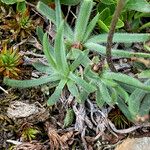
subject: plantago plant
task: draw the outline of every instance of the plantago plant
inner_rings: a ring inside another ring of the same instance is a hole
[[[55,11],[47,6],[43,3],[39,1],[37,8],[41,14],[45,15],[49,20],[55,24],[56,28],[56,36],[54,46],[50,45],[47,34],[44,34],[42,30],[38,28],[37,32],[39,36],[39,38],[43,45],[43,50],[48,62],[49,66],[35,66],[38,70],[42,70],[49,74],[45,77],[42,77],[38,79],[21,81],[5,78],[4,83],[11,86],[16,87],[24,88],[36,86],[43,84],[51,84],[56,86],[55,91],[48,100],[48,105],[53,105],[58,101],[62,91],[65,86],[66,86],[71,94],[75,97],[78,102],[84,102],[90,93],[95,93],[96,97],[96,101],[99,107],[101,107],[105,104],[112,106],[116,104],[131,121],[136,115],[130,110],[131,104],[134,99],[130,100],[130,96],[126,89],[121,84],[131,86],[135,90],[141,90],[145,92],[150,92],[150,86],[139,81],[139,80],[127,75],[120,73],[116,73],[112,72],[107,68],[102,66],[101,70],[97,72],[92,68],[93,63],[89,56],[89,52],[97,52],[101,56],[106,56],[106,48],[103,44],[107,42],[107,34],[103,34],[91,36],[91,34],[99,18],[99,13],[90,21],[90,15],[94,4],[92,0],[84,0],[81,4],[80,9],[75,25],[74,32],[67,22],[63,19],[62,15],[60,2],[59,0],[55,0],[56,7]],[[150,38],[150,34],[138,34],[116,33],[114,35],[113,42],[118,43],[125,43],[142,42],[146,41]],[[132,56],[137,57],[149,58],[150,54],[146,53],[138,53],[122,50],[112,49],[112,56],[131,58]],[[82,75],[78,68],[81,64],[83,69]]]
[[[90,93],[95,91],[96,89],[94,86],[84,80],[80,77],[79,77],[77,72],[75,71],[78,66],[80,65],[81,61],[84,57],[83,53],[82,55],[81,55],[75,60],[70,64],[71,63],[67,61],[66,53],[66,49],[64,43],[63,35],[63,31],[64,23],[61,23],[60,28],[59,26],[55,41],[54,48],[50,45],[47,34],[45,32],[43,39],[43,47],[44,53],[46,57],[49,64],[49,70],[50,72],[48,76],[47,77],[43,77],[39,79],[29,80],[20,81],[16,80],[11,80],[6,78],[4,81],[7,84],[14,87],[18,87],[23,88],[32,87],[47,83],[55,83],[56,87],[55,91],[48,100],[48,105],[52,105],[56,103],[59,99],[60,95],[62,91],[65,86],[66,85],[71,93],[79,100],[80,98],[80,94],[78,90],[78,86],[82,88],[85,92]]]

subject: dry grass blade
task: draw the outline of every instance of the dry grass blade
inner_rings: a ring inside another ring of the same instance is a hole
[[[47,130],[50,143],[50,146],[51,150],[57,150],[61,149],[59,148],[64,149],[64,144],[65,146],[64,142],[61,137],[57,132],[55,128],[51,126],[49,122],[46,122],[45,125]]]
[[[20,144],[14,147],[13,150],[46,150],[46,148],[42,145],[39,143],[24,143]]]

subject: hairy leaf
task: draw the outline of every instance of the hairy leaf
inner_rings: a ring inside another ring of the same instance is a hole
[[[56,88],[54,92],[48,100],[47,104],[49,105],[47,106],[51,106],[55,104],[59,99],[62,91],[67,81],[68,80],[61,80]]]
[[[77,42],[79,42],[83,40],[84,36],[87,26],[87,25],[89,21],[90,14],[92,10],[93,2],[93,0],[84,0],[81,5],[77,20],[76,19],[75,31],[74,36],[74,40]]]

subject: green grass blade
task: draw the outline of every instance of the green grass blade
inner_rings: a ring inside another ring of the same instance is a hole
[[[113,104],[117,104],[117,100],[119,95],[118,95],[117,91],[113,88],[108,87],[109,91],[110,89],[112,101]]]
[[[49,75],[54,73],[53,69],[49,66],[41,63],[40,62],[36,62],[32,64],[33,67],[40,72],[44,73],[49,74]]]
[[[73,61],[74,62],[70,65],[70,69],[72,72],[78,67],[79,67],[80,64],[82,64],[82,60],[83,61],[85,56],[81,53],[81,55],[79,55],[77,59]]]
[[[118,84],[118,86],[114,88],[120,97],[124,100],[126,101],[124,102],[127,102],[129,98],[129,94],[124,90],[126,89],[124,89],[120,86]]]
[[[63,36],[64,26],[64,22],[62,22],[60,26],[56,35],[54,47],[55,51],[55,57],[57,65],[57,69],[61,71],[63,73],[67,74],[69,70],[67,62],[65,48]]]
[[[143,99],[146,93],[145,91],[138,89],[136,89],[130,96],[128,100],[128,108],[130,112],[134,119],[136,116],[137,116],[140,109],[140,106],[141,102]]]
[[[62,14],[61,9],[60,0],[55,0],[55,4],[56,8],[55,6],[56,16],[56,28],[58,29],[60,25],[63,20],[62,18]]]
[[[56,13],[55,11],[42,2],[38,2],[37,9],[40,13],[53,23],[56,25],[57,23],[57,27],[59,25],[56,21]],[[70,27],[66,21],[65,24],[65,36],[70,39],[74,38],[73,37],[73,32],[71,28]],[[59,15],[60,14],[57,15],[58,17]]]
[[[38,2],[37,6],[37,10],[49,20],[53,22],[55,25],[56,23],[55,11],[42,2],[40,2],[42,1]]]
[[[131,85],[144,90],[150,91],[150,86],[148,86],[139,81],[139,80],[125,74],[119,73],[107,72],[103,74],[103,78],[112,79],[116,81],[119,81],[124,83],[127,84]]]
[[[97,87],[96,94],[96,102],[99,108],[102,108],[105,103],[104,99],[103,99],[100,91],[102,91],[98,88],[100,87]]]
[[[150,78],[150,69],[147,69],[142,71],[138,74],[139,79],[140,78]]]
[[[100,80],[104,82],[103,83],[109,87],[114,87],[114,88],[118,86],[118,82],[117,84],[115,81],[108,79],[103,78]]]
[[[50,45],[47,34],[45,33],[43,37],[43,50],[46,57],[50,66],[55,69],[56,69],[56,64],[52,55],[51,51],[54,51],[50,49],[52,49],[52,47]]]
[[[131,121],[133,121],[133,119],[130,112],[129,111],[127,106],[124,101],[125,100],[123,100],[120,98],[118,98],[118,103],[117,104],[119,108],[126,117]]]
[[[73,41],[73,31],[70,26],[69,26],[67,22],[64,23],[64,27],[65,33],[64,34],[67,39],[67,40],[72,41]]]
[[[70,80],[67,82],[68,91],[69,90],[73,97],[74,96],[79,104],[80,102],[81,104],[81,100],[79,96],[80,96],[78,89],[78,88],[75,83],[76,82],[74,82]]]
[[[15,80],[7,78],[4,78],[4,82],[3,80],[4,84],[5,84],[12,87],[25,88],[33,87],[37,86],[51,82],[52,82],[56,81],[60,79],[60,76],[56,75],[58,74],[54,74],[46,77],[42,77],[38,79],[26,80]]]
[[[51,106],[55,104],[59,99],[63,89],[67,81],[68,80],[61,80],[56,88],[54,92],[48,100],[47,104],[49,105],[47,106]]]
[[[84,39],[83,39],[82,43],[86,41],[89,37],[91,34],[93,30],[96,25],[97,22],[99,18],[99,12],[91,21],[87,27],[87,29],[84,35]]]
[[[74,40],[77,42],[81,42],[83,40],[84,36],[87,26],[88,22],[89,22],[89,18],[92,10],[93,4],[93,0],[83,0],[82,4],[81,5],[80,9],[76,22],[75,29],[75,33]]]
[[[125,91],[131,94],[136,88],[136,87],[129,85],[121,82],[117,83],[124,89],[125,89]]]
[[[87,93],[91,93],[95,91],[96,89],[96,87],[88,83],[84,80],[77,76],[72,73],[70,73],[68,77],[73,81],[84,89]]]
[[[150,58],[150,54],[146,53],[131,52],[123,50],[112,49],[112,56],[119,57],[123,57],[128,58],[135,57]],[[89,49],[89,50],[98,52],[100,55],[104,55],[105,57],[106,53],[106,47],[95,43],[86,43],[83,45]]]
[[[144,98],[140,107],[139,116],[141,116],[148,115],[150,111],[150,94],[147,94]]]
[[[76,60],[80,55],[84,55],[84,57],[82,61],[81,60],[81,64],[85,67],[89,64],[93,63],[92,62],[89,58],[88,56],[89,52],[89,50],[86,50],[82,51],[78,49],[72,48],[67,55],[67,58],[71,60]]]
[[[97,84],[99,87],[102,98],[108,105],[112,106],[113,104],[113,102],[108,90],[105,84],[101,82],[98,82]]]
[[[44,33],[42,28],[38,26],[36,29],[36,33],[38,37],[38,39],[39,39],[41,43],[43,43],[43,39]]]
[[[128,100],[128,106],[129,104],[128,108],[134,119],[136,116],[137,115],[138,115],[140,108],[141,103],[143,100],[143,99],[145,96],[147,92],[143,90],[139,89],[138,89],[134,90],[134,91],[130,96]],[[145,83],[145,85],[150,85],[150,80],[147,80]]]
[[[136,33],[132,34],[133,33],[115,33],[113,37],[113,42],[118,43],[131,43],[138,42],[142,42],[146,41],[150,39],[150,35],[148,32],[147,34],[139,33],[140,34]],[[102,34],[94,36],[87,41],[87,42],[100,43],[105,43],[107,42],[107,38],[108,34]]]

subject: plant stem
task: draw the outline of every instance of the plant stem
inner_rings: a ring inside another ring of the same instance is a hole
[[[124,6],[126,0],[118,0],[117,6],[114,13],[111,23],[110,29],[107,40],[106,51],[106,57],[108,65],[111,71],[116,72],[117,72],[117,71],[114,66],[113,63],[111,55],[111,50],[113,42],[113,36],[115,32],[115,28],[117,24],[118,20],[119,17]]]

